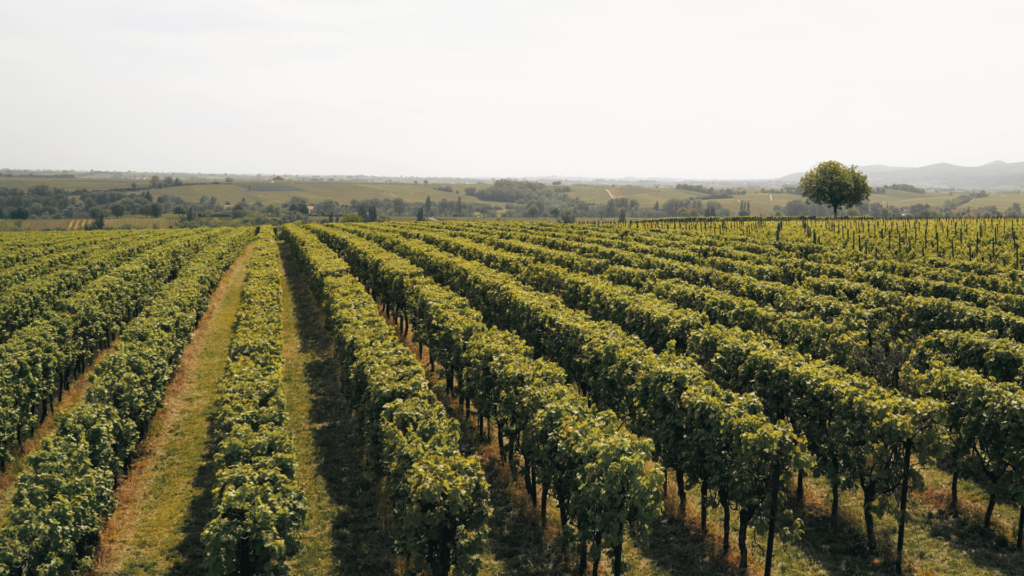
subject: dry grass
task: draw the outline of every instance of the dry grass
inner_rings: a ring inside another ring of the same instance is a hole
[[[323,316],[288,250],[281,250],[285,274],[283,309],[284,335],[284,379],[290,430],[293,436],[298,460],[298,480],[305,494],[308,511],[301,538],[303,549],[289,563],[294,575],[351,574],[384,576],[404,572],[401,563],[393,554],[389,526],[390,504],[385,501],[365,452],[366,443],[341,393],[339,385],[339,368],[334,357],[333,342],[323,327]]]
[[[203,551],[198,537],[209,518],[211,503],[209,491],[213,479],[212,446],[209,429],[213,417],[217,383],[226,369],[228,348],[244,282],[244,266],[251,254],[251,244],[229,269],[212,296],[210,306],[194,333],[194,339],[185,350],[174,378],[168,388],[164,407],[158,412],[130,470],[122,479],[117,490],[119,508],[107,522],[101,535],[101,544],[95,560],[93,574],[197,574],[202,572]]]

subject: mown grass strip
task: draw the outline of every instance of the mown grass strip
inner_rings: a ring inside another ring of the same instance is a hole
[[[302,549],[289,563],[294,574],[304,576],[344,574],[385,575],[395,574],[395,559],[384,524],[387,512],[365,453],[366,440],[358,432],[340,389],[332,339],[323,328],[324,318],[288,248],[281,248],[285,276],[282,305],[284,333],[284,364],[283,381],[288,402],[288,428],[293,438],[298,464],[297,479],[305,495],[308,511],[301,535]]]

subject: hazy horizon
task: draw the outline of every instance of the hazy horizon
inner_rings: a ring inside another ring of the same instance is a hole
[[[914,167],[942,163],[976,167],[997,160],[1016,162],[1024,120],[1017,103],[1024,81],[1015,36],[1024,20],[1024,6],[1006,2],[924,3],[759,1],[614,3],[610,2],[281,2],[270,0],[145,4],[117,0],[97,3],[52,2],[9,4],[0,9],[0,59],[8,89],[0,95],[4,113],[0,166],[27,169],[153,170],[163,172],[407,175],[578,176],[593,178],[770,179],[805,170],[825,158],[854,164]]]

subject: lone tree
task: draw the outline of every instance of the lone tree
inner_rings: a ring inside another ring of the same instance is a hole
[[[799,182],[799,187],[808,204],[813,203],[832,206],[836,218],[839,207],[850,208],[860,204],[869,198],[871,191],[866,176],[858,171],[856,165],[845,166],[836,161],[826,161],[820,163],[805,174]]]

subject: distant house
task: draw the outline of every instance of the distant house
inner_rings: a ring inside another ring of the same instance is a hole
[[[312,205],[308,205],[307,208],[308,212],[313,212],[315,207]]]

